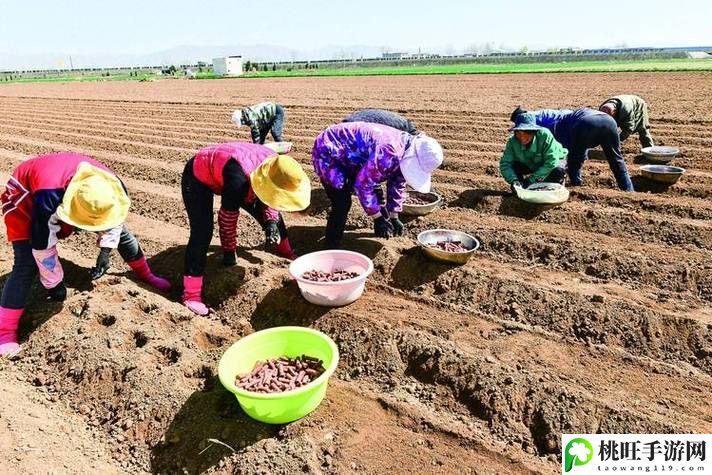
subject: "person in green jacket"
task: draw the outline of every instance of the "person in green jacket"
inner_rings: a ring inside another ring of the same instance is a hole
[[[536,117],[529,112],[518,115],[516,125],[509,130],[514,132],[508,140],[500,162],[500,171],[506,182],[510,184],[513,192],[516,185],[526,189],[533,183],[543,182],[563,184],[565,178],[567,149],[562,146],[547,129],[536,125]]]
[[[285,117],[284,109],[282,105],[272,102],[263,102],[246,108],[235,110],[232,115],[232,121],[238,127],[245,125],[250,126],[253,143],[260,144],[264,144],[267,136],[271,131],[272,136],[277,143],[283,141],[282,137]]]
[[[647,103],[640,97],[633,95],[619,95],[607,99],[599,108],[600,111],[604,112],[614,118],[620,130],[620,142],[625,141],[632,133],[637,132],[639,136],[640,142],[642,147],[650,147],[654,145],[650,130],[648,107]]]

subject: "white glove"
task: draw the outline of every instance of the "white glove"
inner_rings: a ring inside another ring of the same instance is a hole
[[[235,125],[238,128],[243,125],[241,120],[242,118],[242,111],[240,110],[235,110],[232,115],[232,121]]]

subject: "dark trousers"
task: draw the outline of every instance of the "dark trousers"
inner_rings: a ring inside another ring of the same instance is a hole
[[[127,226],[124,224],[119,240],[118,251],[120,255],[125,262],[132,262],[137,260],[144,256],[143,252],[137,239],[129,230]]]
[[[185,275],[190,276],[204,276],[208,249],[213,236],[214,222],[214,214],[213,210],[214,194],[210,188],[196,179],[193,173],[193,158],[187,164],[183,172],[181,185],[183,201],[187,212],[190,228],[190,234],[185,253],[184,263]],[[255,218],[260,225],[264,226],[265,222],[262,211],[264,204],[256,199],[250,204],[243,204],[241,207]],[[287,230],[281,214],[277,225],[282,239],[287,238]]]
[[[562,123],[559,128],[569,127],[569,130],[561,131],[569,139],[562,143],[569,150],[568,159],[568,173],[572,185],[582,185],[582,166],[587,157],[588,149],[601,145],[619,188],[628,191],[634,190],[625,162],[620,149],[620,140],[615,121],[610,117],[604,114],[590,114],[583,117],[569,126]]]
[[[322,183],[327,196],[331,202],[331,208],[327,220],[325,235],[325,245],[326,249],[335,249],[339,247],[341,240],[343,236],[348,215],[352,202],[353,187],[348,185],[341,189],[337,189]]]
[[[275,117],[270,127],[260,131],[260,137],[259,144],[264,144],[267,136],[270,131],[273,138],[277,143],[283,141],[283,131],[285,118],[285,114],[284,109],[281,105],[277,104]]]
[[[562,161],[560,165],[552,170],[543,181],[549,183],[558,183],[563,184],[565,180],[566,170],[566,162]],[[534,172],[534,171],[524,164],[520,162],[515,162],[511,165],[517,177],[518,181],[523,182],[527,176]]]
[[[32,284],[38,272],[37,266],[33,257],[31,243],[28,239],[21,241],[15,241],[12,243],[14,254],[14,261],[12,270],[5,283],[0,300],[0,306],[12,309],[21,309],[25,307]]]
[[[37,265],[32,254],[31,240],[13,241],[14,262],[12,270],[4,286],[0,300],[0,306],[13,309],[25,308],[33,281],[38,273]],[[127,262],[132,262],[143,257],[143,253],[137,240],[124,224],[120,239],[118,249],[120,256]]]

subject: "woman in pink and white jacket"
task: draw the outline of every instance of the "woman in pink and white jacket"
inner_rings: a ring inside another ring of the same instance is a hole
[[[57,250],[58,241],[67,237],[76,229],[98,233],[99,254],[95,267],[90,270],[91,279],[98,279],[109,269],[111,251],[115,248],[139,278],[160,291],[168,292],[171,286],[170,282],[153,274],[136,239],[124,224],[131,204],[123,184],[107,166],[92,158],[78,153],[62,152],[38,156],[25,161],[15,168],[0,199],[9,242],[13,245],[14,261],[12,270],[5,284],[0,301],[0,356],[7,356],[19,352],[17,329],[29,296],[31,285],[38,273],[42,284],[47,290],[49,300],[61,302],[67,297],[63,270]]]
[[[236,265],[237,223],[241,208],[251,214],[263,228],[268,246],[274,249],[276,254],[287,259],[295,259],[296,255],[290,243],[284,221],[279,211],[298,211],[308,207],[311,191],[309,179],[296,161],[289,156],[279,155],[270,148],[257,144],[237,142],[212,145],[201,149],[188,162],[182,175],[182,194],[190,225],[190,236],[185,255],[185,262],[183,303],[196,314],[205,315],[210,311],[202,301],[202,288],[208,250],[213,233],[213,207],[214,195],[221,195],[221,205],[218,215],[219,233],[225,267]]]

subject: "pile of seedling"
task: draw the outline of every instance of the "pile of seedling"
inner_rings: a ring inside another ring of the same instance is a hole
[[[437,201],[438,198],[432,194],[428,193],[423,193],[412,191],[407,194],[404,204],[414,206],[418,206],[427,205]]]
[[[356,272],[351,272],[340,269],[336,269],[330,272],[325,272],[317,270],[306,271],[302,275],[303,279],[315,282],[337,282],[352,279],[360,275]]]
[[[325,370],[322,360],[304,355],[296,358],[281,357],[264,361],[258,361],[253,370],[248,374],[241,376],[237,376],[235,384],[238,388],[248,391],[260,393],[278,393],[293,390],[308,384],[318,378]]]
[[[440,240],[434,243],[427,244],[429,245],[427,246],[437,249],[448,252],[457,253],[463,252],[467,252],[470,250],[464,246],[461,241]]]

